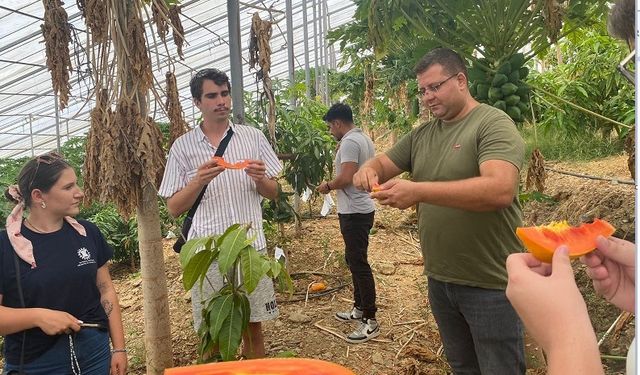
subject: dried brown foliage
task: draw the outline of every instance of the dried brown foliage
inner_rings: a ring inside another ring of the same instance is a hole
[[[550,42],[552,43],[556,43],[558,39],[559,34],[562,28],[562,20],[564,13],[564,7],[561,3],[564,1],[552,0],[541,0],[544,1],[542,13],[544,18],[548,33]]]
[[[152,2],[152,16],[153,22],[156,26],[157,33],[162,41],[166,41],[166,36],[169,30],[169,26],[166,15],[169,11],[166,4],[163,0],[161,1],[156,1]]]
[[[135,12],[128,23],[126,39],[129,53],[129,64],[131,71],[132,80],[139,90],[146,92],[152,85],[153,79],[150,59],[146,44],[144,23]]]
[[[83,13],[87,25],[91,32],[94,43],[102,43],[108,41],[109,29],[109,12],[108,1],[100,0],[85,0],[85,10]]]
[[[272,33],[272,22],[261,20],[257,12],[252,16],[252,24],[250,32],[250,43],[249,48],[250,58],[249,63],[250,67],[255,69],[257,64],[259,66],[258,77],[263,81],[263,95],[267,96],[268,104],[267,113],[269,134],[271,139],[272,145],[276,146],[275,133],[276,114],[275,105],[275,99],[271,79],[269,75],[271,64],[271,49],[269,43]]]
[[[635,125],[628,133],[625,138],[624,145],[624,150],[628,156],[627,163],[628,169],[631,175],[632,179],[636,180],[635,179],[635,151],[636,153],[635,144]]]
[[[44,8],[44,23],[40,26],[45,40],[46,65],[51,73],[53,89],[58,95],[60,110],[64,109],[67,105],[70,91],[69,76],[72,69],[71,61],[69,51],[69,45],[71,41],[71,32],[68,20],[68,16],[62,5],[62,1],[58,0],[43,0]]]
[[[167,96],[165,105],[170,123],[170,135],[169,146],[171,146],[177,138],[184,134],[188,131],[188,125],[184,119],[183,112],[180,103],[176,80],[175,76],[173,72],[166,72],[166,90]]]
[[[547,176],[546,171],[544,167],[544,158],[539,149],[535,148],[532,153],[527,171],[526,182],[526,189],[529,190],[531,186],[535,186],[535,190],[541,193],[544,192],[545,185],[545,181]]]
[[[173,34],[172,32],[174,42],[177,48],[177,52],[180,58],[184,60],[183,50],[184,40],[184,30],[180,19],[181,11],[181,6],[174,5],[169,8],[169,18],[173,27]]]
[[[144,173],[140,177],[141,181],[140,188],[142,189],[146,184],[151,183],[155,189],[160,185],[164,171],[164,167],[166,163],[165,156],[162,145],[163,137],[162,133],[151,117],[147,117],[147,119],[141,123],[141,131],[135,154],[140,163],[141,169]],[[142,196],[142,190],[140,190],[140,196]]]
[[[100,160],[102,147],[105,147],[104,140],[109,137],[108,130],[112,115],[108,100],[108,93],[106,89],[102,89],[97,92],[96,104],[90,114],[90,129],[87,138],[83,170],[84,176],[84,184],[85,202],[90,202],[99,199],[100,191],[100,171],[103,164]]]

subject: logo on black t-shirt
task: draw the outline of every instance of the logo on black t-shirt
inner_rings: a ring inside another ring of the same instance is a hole
[[[78,267],[84,266],[85,265],[97,263],[94,259],[91,259],[91,254],[87,248],[83,247],[77,250],[78,257],[82,260],[78,263]]]

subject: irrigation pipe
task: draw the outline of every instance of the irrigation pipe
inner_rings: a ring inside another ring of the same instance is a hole
[[[608,181],[617,184],[622,184],[635,185],[635,181],[631,180],[623,180],[615,178],[609,178],[590,175],[583,174],[572,172],[558,170],[550,167],[544,166],[545,170],[551,171],[556,173],[568,175],[576,177],[598,180]]]

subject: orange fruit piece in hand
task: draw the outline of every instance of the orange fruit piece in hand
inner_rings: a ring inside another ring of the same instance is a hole
[[[380,186],[380,184],[376,183],[374,183],[372,187],[372,192],[378,192],[382,190],[383,190]]]
[[[565,244],[569,249],[569,256],[573,259],[588,253],[596,248],[596,238],[600,235],[607,237],[611,236],[615,232],[615,228],[606,221],[600,219],[596,219],[591,223],[584,223],[577,227],[572,227],[565,221],[557,222],[553,222],[547,225],[531,227],[518,227],[515,232],[527,249],[535,257],[542,262],[551,263],[553,254],[558,247]]]
[[[223,167],[226,169],[242,169],[246,168],[249,164],[247,160],[240,161],[235,163],[231,163],[224,161],[226,160],[222,157],[214,156],[213,159],[218,163],[216,164]]]

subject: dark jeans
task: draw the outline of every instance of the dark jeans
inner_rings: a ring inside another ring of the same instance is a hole
[[[468,374],[505,375],[525,374],[526,368],[524,352],[524,337],[521,321],[507,299],[504,290],[478,288],[443,282],[428,277],[428,296],[430,305],[438,326],[446,356],[451,367],[456,375]]]
[[[89,328],[84,328],[72,335],[74,350],[82,375],[105,375],[109,374],[111,357],[108,332]],[[23,372],[29,375],[35,375],[40,374],[44,375],[57,374],[73,374],[69,339],[69,335],[61,335],[56,344],[42,355],[30,363],[24,365]],[[3,374],[8,374],[15,370],[16,374],[20,364],[12,364],[6,363]]]
[[[376,298],[375,284],[370,265],[368,264],[367,255],[369,240],[369,232],[373,225],[374,217],[374,212],[364,214],[339,214],[340,229],[345,243],[345,258],[352,275],[354,294],[354,305],[363,311],[363,318],[368,319],[373,319],[377,310],[375,302]]]

